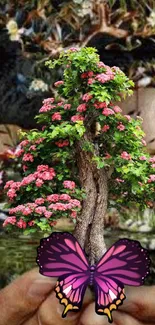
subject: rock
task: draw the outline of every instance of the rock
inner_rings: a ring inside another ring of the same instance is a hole
[[[141,226],[140,226],[138,230],[138,231],[143,232],[150,232],[152,229],[149,225],[145,224]]]
[[[151,240],[149,244],[149,249],[151,250],[155,250],[155,238]]]

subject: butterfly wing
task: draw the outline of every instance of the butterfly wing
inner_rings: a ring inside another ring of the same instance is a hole
[[[142,247],[138,241],[136,241],[125,239],[121,239],[115,243],[98,262],[94,274],[94,285],[96,296],[96,312],[99,314],[107,314],[109,322],[112,322],[112,310],[118,309],[118,306],[122,304],[125,298],[124,289],[124,285],[138,286],[143,285],[145,279],[149,272],[150,261],[147,250]]]
[[[46,276],[53,277],[58,277],[57,285],[55,289],[57,298],[59,299],[60,303],[65,305],[65,308],[63,312],[62,317],[66,317],[67,312],[70,310],[74,311],[78,311],[81,307],[86,288],[89,283],[90,275],[89,265],[85,255],[81,247],[75,238],[75,237],[68,233],[60,233],[56,232],[47,238],[41,240],[38,250],[37,262],[40,268],[40,273]]]

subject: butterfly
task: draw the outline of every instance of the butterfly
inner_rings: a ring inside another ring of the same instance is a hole
[[[39,266],[39,270],[42,275],[50,277],[57,277],[58,279],[55,289],[56,295],[60,302],[65,307],[61,317],[66,317],[68,311],[78,311],[82,308],[82,303],[86,289],[89,285],[94,287],[95,297],[96,302],[95,307],[96,313],[100,315],[107,315],[109,323],[113,323],[112,315],[112,311],[117,309],[123,302],[126,297],[124,291],[124,285],[138,286],[143,285],[145,278],[149,273],[150,261],[147,250],[142,247],[138,241],[126,239],[121,239],[111,246],[96,265],[90,265],[84,251],[79,244],[75,237],[71,234],[66,232],[62,233],[57,232],[53,232],[50,236],[41,240],[40,245],[37,249],[37,262]]]

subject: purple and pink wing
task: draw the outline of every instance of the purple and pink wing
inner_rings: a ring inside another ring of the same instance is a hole
[[[90,275],[89,265],[85,255],[81,247],[75,238],[75,237],[68,233],[63,233],[55,232],[47,238],[41,240],[38,250],[37,262],[40,268],[40,273],[45,276],[58,278],[57,284],[55,289],[56,295],[59,300],[61,304],[64,304],[65,308],[63,312],[62,317],[66,317],[67,311],[78,311],[81,307],[84,295],[87,287],[89,283]]]
[[[94,285],[96,297],[96,313],[102,315],[104,314],[108,316],[109,323],[112,323],[112,311],[118,309],[118,306],[122,304],[124,299],[126,298],[124,292],[124,285],[137,286],[143,285],[145,279],[149,272],[150,261],[147,250],[142,247],[138,241],[131,240],[127,239],[120,239],[111,247],[99,261],[96,266],[94,274]]]

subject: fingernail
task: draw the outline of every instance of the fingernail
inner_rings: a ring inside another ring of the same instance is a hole
[[[27,294],[30,296],[36,297],[37,296],[41,296],[43,298],[53,289],[55,284],[56,284],[56,280],[52,278],[46,277],[41,275],[40,274],[36,280],[34,280],[34,281],[30,287]]]

